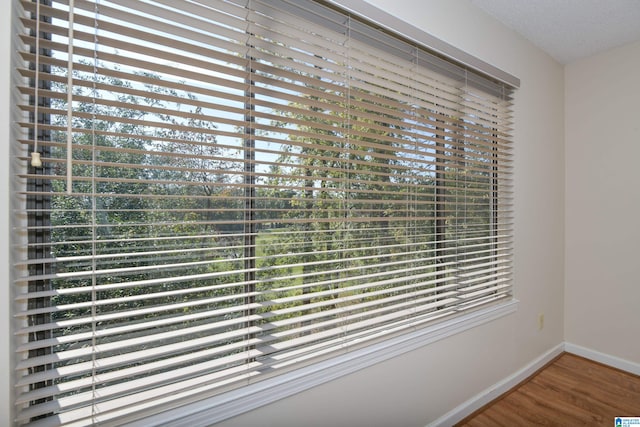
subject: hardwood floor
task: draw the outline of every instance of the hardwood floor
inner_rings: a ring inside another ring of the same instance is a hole
[[[530,378],[493,402],[479,410],[456,425],[468,427],[525,426],[539,425],[552,426],[614,426],[614,418],[618,416],[640,417],[640,377],[568,353],[564,353]]]

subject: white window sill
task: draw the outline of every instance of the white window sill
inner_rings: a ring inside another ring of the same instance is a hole
[[[147,427],[157,425],[177,427],[187,425],[191,427],[207,426],[241,414],[349,374],[424,346],[515,312],[519,301],[512,300],[458,317],[400,336],[315,364],[220,395],[158,414],[130,424],[132,426]]]

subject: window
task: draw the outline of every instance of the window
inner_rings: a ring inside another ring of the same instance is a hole
[[[327,3],[303,0],[227,1],[24,0],[20,39],[22,47],[16,73],[22,102],[15,108],[22,134],[13,142],[16,217],[15,318],[18,424],[55,425],[115,424],[232,390],[511,298],[510,86],[458,64]]]

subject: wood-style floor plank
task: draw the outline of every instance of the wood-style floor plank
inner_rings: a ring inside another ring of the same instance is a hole
[[[640,417],[640,377],[567,353],[565,353],[521,384],[465,419],[455,426],[464,427],[527,426],[535,425],[554,426],[614,426],[614,417],[621,416]]]

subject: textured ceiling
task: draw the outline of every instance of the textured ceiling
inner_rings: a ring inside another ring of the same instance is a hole
[[[640,0],[469,0],[475,5],[496,18],[548,53],[558,61],[565,64],[584,57],[638,40],[640,40]]]

